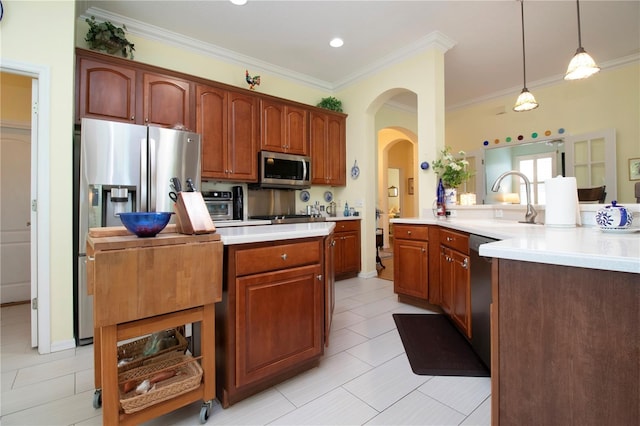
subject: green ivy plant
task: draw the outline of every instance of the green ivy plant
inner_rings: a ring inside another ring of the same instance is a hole
[[[93,16],[89,19],[84,20],[89,24],[89,29],[86,35],[85,40],[91,49],[105,52],[113,54],[120,52],[124,58],[128,56],[133,59],[134,44],[128,41],[125,35],[126,26],[123,24],[122,28],[117,27],[109,21],[100,23],[96,22],[95,17]]]
[[[326,97],[321,99],[321,101],[317,104],[317,108],[318,107],[338,112],[343,112],[342,106],[342,102],[338,99],[334,97]]]

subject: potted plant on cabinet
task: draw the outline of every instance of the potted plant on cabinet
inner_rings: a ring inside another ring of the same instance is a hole
[[[113,54],[120,52],[124,58],[128,56],[133,59],[134,44],[127,40],[125,33],[126,27],[124,24],[121,29],[108,21],[100,23],[96,22],[95,17],[93,16],[89,19],[84,20],[89,24],[89,29],[86,35],[85,40],[91,49]]]
[[[338,99],[334,97],[326,97],[321,99],[321,101],[315,106],[322,108],[338,112],[343,112],[342,106],[342,102]]]

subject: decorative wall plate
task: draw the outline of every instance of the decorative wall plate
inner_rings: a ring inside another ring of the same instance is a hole
[[[360,171],[360,170],[357,164],[357,159],[354,163],[353,167],[351,169],[351,176],[353,179],[357,179],[359,177]]]
[[[324,200],[327,202],[331,202],[333,199],[333,195],[331,191],[326,191],[324,194]]]
[[[304,202],[308,202],[310,199],[310,193],[306,190],[302,190],[300,194],[300,199]]]

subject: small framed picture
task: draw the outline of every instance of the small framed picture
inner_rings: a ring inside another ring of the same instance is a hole
[[[414,178],[408,178],[408,184],[407,189],[408,187],[408,193],[409,195],[413,195],[414,193]]]
[[[633,181],[634,180],[640,180],[640,158],[630,158],[629,161],[629,180]]]

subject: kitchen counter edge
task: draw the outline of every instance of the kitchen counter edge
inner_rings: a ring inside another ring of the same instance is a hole
[[[328,221],[319,222],[288,224],[259,225],[247,226],[239,226],[219,228],[215,231],[219,234],[224,245],[246,244],[249,243],[264,242],[326,236],[332,232],[335,226],[335,222]]]
[[[640,273],[640,233],[605,233],[596,227],[581,226],[566,228],[555,228],[537,224],[525,224],[509,221],[493,220],[449,219],[443,220],[424,218],[397,218],[390,221],[395,224],[416,224],[436,225],[451,229],[501,240],[493,243],[480,245],[480,256],[566,266],[634,273]]]

